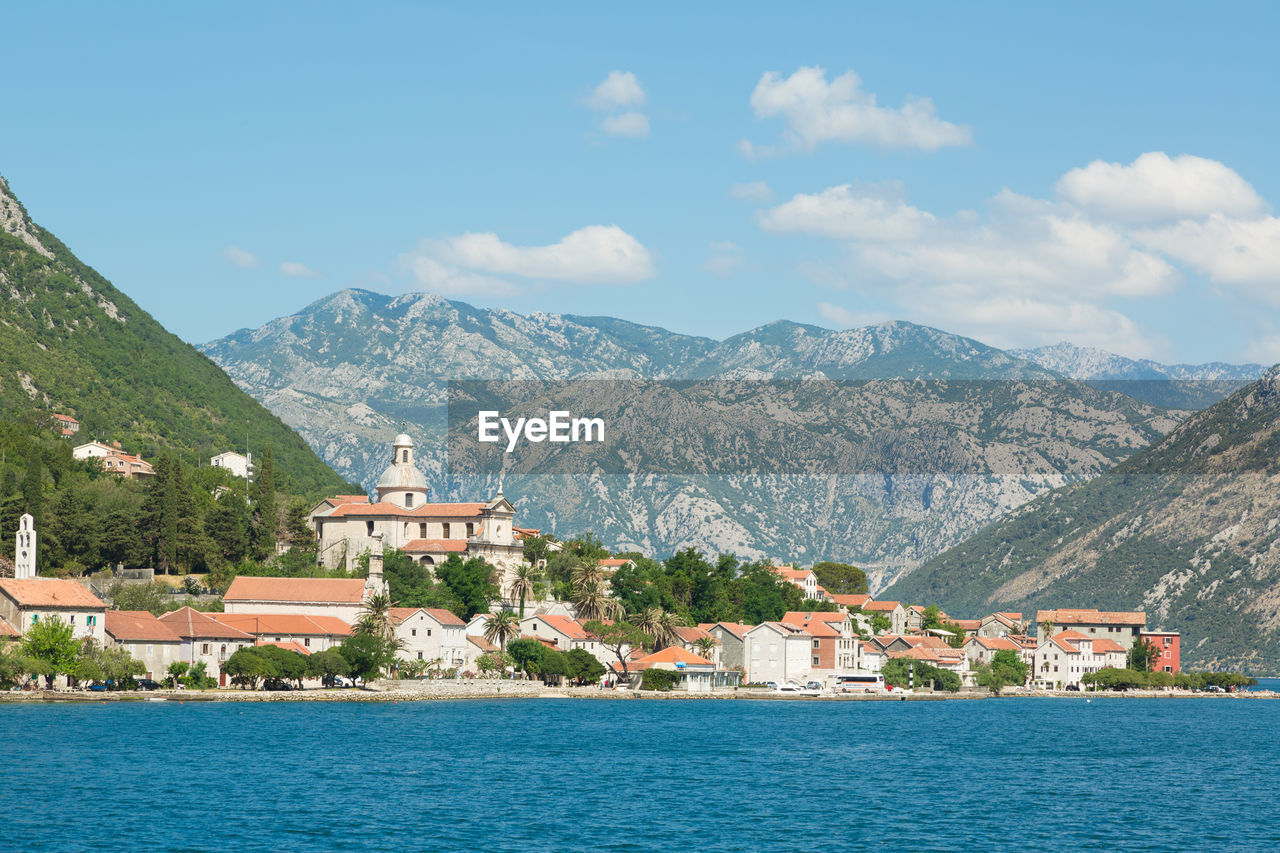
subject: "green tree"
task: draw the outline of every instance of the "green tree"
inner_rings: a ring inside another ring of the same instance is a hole
[[[519,600],[520,606],[519,614],[522,619],[525,614],[525,602],[527,598],[533,595],[536,587],[541,578],[539,570],[534,566],[523,562],[516,571],[512,579],[510,590],[511,595]]]
[[[1142,672],[1150,672],[1160,657],[1160,650],[1152,643],[1143,637],[1138,637],[1127,653],[1127,664],[1130,669]]]
[[[621,605],[609,594],[604,583],[598,581],[593,583],[575,587],[572,593],[572,600],[578,618],[582,620],[600,620],[609,618],[616,615],[621,609]]]
[[[108,589],[107,596],[112,608],[117,610],[146,611],[158,616],[177,608],[177,604],[172,601],[168,586],[162,583],[126,583],[116,580]]]
[[[649,636],[631,623],[624,621],[606,623],[599,621],[588,621],[583,626],[585,631],[596,638],[621,664],[624,678],[628,676],[628,658],[631,650],[643,647],[649,640]]]
[[[171,686],[176,688],[180,680],[184,678],[188,672],[189,666],[188,662],[178,661],[174,661],[169,666],[167,670],[167,674],[171,682]],[[226,671],[224,664],[222,671]]]
[[[254,485],[255,501],[251,529],[252,533],[251,537],[255,556],[260,560],[266,560],[275,555],[279,524],[273,455],[269,444],[264,449],[256,465]]]
[[[512,661],[514,666],[523,671],[528,678],[541,672],[541,667],[547,648],[539,640],[529,639],[516,639],[507,645],[506,654]]]
[[[350,665],[352,675],[360,678],[366,682],[380,677],[383,671],[394,667],[397,661],[396,648],[390,643],[371,634],[361,633],[354,633],[343,641],[339,648],[340,652]]]
[[[232,684],[254,690],[258,689],[259,683],[279,676],[273,662],[261,654],[258,647],[247,646],[237,650],[222,664],[221,671],[231,677]]]
[[[501,674],[510,663],[504,653],[500,651],[484,653],[477,658],[477,666],[481,673],[488,674],[497,673]]]
[[[1020,686],[1026,684],[1029,668],[1017,651],[1007,649],[996,651],[989,663],[978,665],[976,679],[978,684],[989,688],[992,693],[999,694],[1004,686],[1011,685]]]
[[[319,652],[313,653],[307,660],[307,670],[309,675],[320,678],[324,687],[332,687],[338,677],[345,677],[350,675],[351,671],[350,665],[337,648],[332,648]]]
[[[451,554],[445,561],[436,567],[436,575],[451,591],[458,603],[453,612],[465,621],[470,620],[476,613],[485,612],[499,594],[498,585],[493,581],[494,567],[481,558],[472,558],[464,561],[458,554]]]
[[[0,688],[8,688],[16,686],[24,680],[24,675],[31,671],[31,664],[28,659],[23,656],[19,644],[6,640],[0,640]]]
[[[396,626],[391,614],[392,603],[389,595],[385,593],[376,593],[367,597],[360,608],[354,628],[355,633],[366,634],[377,638],[397,648]]]
[[[52,688],[55,675],[66,675],[74,677],[81,647],[79,642],[73,636],[73,630],[71,626],[57,617],[47,617],[33,624],[25,633],[23,639],[23,655],[28,658],[46,664],[46,686]]]
[[[827,561],[823,561],[813,565],[812,570],[817,576],[819,583],[829,592],[835,594],[866,594],[869,589],[867,576],[863,570],[848,564]]]
[[[245,559],[249,549],[248,513],[243,496],[233,491],[227,491],[218,498],[206,518],[206,530],[221,558],[230,563],[238,563]]]
[[[501,651],[505,651],[508,643],[519,636],[521,631],[519,620],[511,611],[504,610],[490,616],[486,622],[484,630],[484,637],[492,643],[497,643]]]
[[[642,690],[663,691],[668,691],[681,680],[681,674],[677,672],[660,668],[650,667],[643,672],[640,686]]]
[[[563,653],[567,666],[566,675],[570,681],[580,685],[595,683],[606,672],[606,668],[596,657],[586,650],[581,648],[575,648]]]
[[[539,664],[539,673],[542,680],[545,684],[550,684],[552,680],[569,675],[570,665],[566,659],[564,653],[554,649],[545,649]]]

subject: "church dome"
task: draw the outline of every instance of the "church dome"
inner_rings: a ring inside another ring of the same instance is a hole
[[[411,437],[406,433],[400,433],[394,440],[392,444],[395,448],[405,447],[412,448],[415,446]]]
[[[413,464],[397,463],[391,465],[383,472],[378,481],[376,487],[379,492],[405,489],[416,490],[426,490],[427,482],[425,476]]]

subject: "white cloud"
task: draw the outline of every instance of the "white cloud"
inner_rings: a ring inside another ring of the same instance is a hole
[[[514,295],[519,291],[513,283],[504,279],[472,273],[440,262],[432,254],[434,243],[425,240],[416,250],[401,257],[399,266],[409,274],[415,288],[446,296],[470,297],[483,296],[497,297]]]
[[[1280,363],[1280,334],[1270,334],[1258,338],[1249,342],[1242,357],[1247,361],[1260,363],[1269,366]]]
[[[312,270],[302,263],[293,261],[284,261],[279,266],[279,271],[284,275],[291,277],[318,277],[318,273]]]
[[[1232,169],[1217,161],[1184,154],[1173,158],[1163,152],[1147,152],[1128,165],[1097,160],[1086,166],[1069,171],[1058,181],[1057,192],[1061,198],[1092,213],[1130,223],[1162,222],[1220,214],[1236,217],[1257,215],[1265,210],[1266,205],[1251,185]]]
[[[650,279],[655,273],[651,253],[639,241],[617,226],[593,225],[574,231],[555,244],[544,246],[521,247],[504,242],[494,233],[468,233],[435,242],[433,255],[440,260],[457,267],[493,274],[581,283],[621,284]]]
[[[855,186],[847,184],[829,188],[817,194],[797,194],[790,200],[760,215],[760,224],[766,231],[803,233],[834,238],[885,240],[904,240],[916,237],[935,220],[933,216],[903,202],[901,186],[896,184]]]
[[[819,302],[817,306],[820,316],[839,327],[846,328],[858,328],[873,325],[884,322],[890,319],[889,315],[881,312],[871,312],[853,311],[844,307],[826,302]]]
[[[712,275],[722,278],[727,278],[741,268],[745,261],[745,256],[742,248],[733,242],[710,242],[708,256],[701,266],[704,270]]]
[[[597,86],[585,100],[586,105],[597,111],[611,111],[619,108],[644,104],[647,96],[634,73],[614,70]]]
[[[739,183],[734,184],[730,187],[729,194],[732,198],[739,200],[762,203],[767,203],[773,200],[774,193],[771,187],[764,181],[753,181],[755,182]]]
[[[616,115],[606,116],[600,121],[600,129],[607,134],[632,138],[644,138],[650,135],[650,127],[648,117],[641,113],[632,111]]]
[[[1241,219],[1215,213],[1201,221],[1187,220],[1162,228],[1137,230],[1135,234],[1138,241],[1192,267],[1216,283],[1240,286],[1271,304],[1280,304],[1280,219],[1270,216],[1251,219]]]
[[[246,269],[257,268],[260,264],[260,259],[254,254],[233,245],[229,245],[222,251],[222,257],[235,266]]]
[[[909,96],[899,108],[880,106],[874,94],[861,90],[859,77],[851,71],[827,81],[825,72],[819,67],[802,67],[784,80],[777,72],[765,72],[749,99],[756,117],[781,118],[785,123],[784,137],[791,149],[809,151],[824,142],[862,143],[884,148],[910,148],[928,150],[971,144],[972,134],[970,128],[939,119],[931,99]],[[760,148],[745,140],[740,146],[741,153],[752,158],[779,152],[775,147]]]

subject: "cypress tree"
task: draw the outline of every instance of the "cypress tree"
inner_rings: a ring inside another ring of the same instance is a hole
[[[255,484],[256,498],[254,533],[254,555],[260,560],[268,560],[274,555],[278,532],[278,518],[274,480],[274,466],[271,448],[267,446],[264,450],[256,473],[257,477]]]

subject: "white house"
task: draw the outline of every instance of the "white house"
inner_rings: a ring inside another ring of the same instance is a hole
[[[805,630],[779,622],[765,622],[750,629],[745,633],[743,649],[745,677],[747,683],[772,681],[780,684],[786,681],[800,682],[808,676],[812,670],[811,655],[812,636]]]
[[[157,617],[181,638],[180,659],[190,665],[205,663],[207,675],[218,680],[219,686],[227,686],[228,678],[222,671],[222,665],[236,651],[243,647],[255,645],[255,639],[252,635],[231,626],[220,623],[207,614],[187,607]]]
[[[144,677],[159,680],[165,677],[170,664],[181,659],[182,638],[168,626],[148,611],[128,611],[108,610],[105,615],[105,635],[109,644],[123,649],[145,666]]]
[[[396,635],[404,644],[398,653],[400,658],[407,661],[440,661],[443,668],[465,667],[467,660],[468,645],[467,636],[467,624],[449,610],[440,608],[404,608],[391,608],[391,617],[396,626]]]
[[[1105,638],[1096,638],[1074,630],[1061,632],[1041,641],[1035,652],[1033,668],[1033,682],[1036,687],[1061,690],[1070,687],[1080,688],[1083,675],[1108,667],[1124,668],[1127,651],[1118,641]]]
[[[588,633],[578,621],[566,616],[547,614],[528,616],[520,622],[522,635],[550,642],[560,651],[565,652],[578,648],[586,650],[607,667],[619,659],[611,652],[593,635]]]
[[[21,579],[11,578],[0,579],[0,617],[23,636],[38,622],[51,619],[58,619],[70,625],[76,639],[91,638],[102,644],[104,639],[106,605],[84,586],[72,580],[34,577]]]
[[[351,633],[351,624],[333,615],[313,615],[301,613],[209,613],[209,617],[220,623],[244,632],[254,637],[257,642],[285,645],[295,643],[303,653],[308,654],[327,650],[341,644]]]
[[[869,600],[862,605],[862,611],[870,616],[877,614],[887,617],[891,623],[887,633],[896,634],[904,634],[907,629],[907,610],[899,601],[879,601]]]
[[[335,617],[351,626],[357,621],[374,575],[374,560],[370,559],[370,580],[331,578],[291,578],[238,576],[232,582],[224,596],[224,605],[227,614],[298,614]],[[376,561],[381,563],[381,550]],[[380,568],[377,579],[381,581]]]
[[[251,456],[237,453],[233,451],[228,451],[209,458],[211,466],[226,469],[236,476],[242,478],[247,478],[253,469]]]
[[[1093,609],[1058,609],[1037,611],[1036,624],[1041,632],[1040,640],[1064,630],[1072,631],[1089,636],[1113,640],[1127,650],[1132,647],[1145,627],[1146,617],[1144,612],[1100,611]]]
[[[99,458],[114,454],[120,451],[120,446],[118,442],[113,445],[95,440],[90,442],[76,446],[72,451],[73,458],[80,460],[91,458]]]

